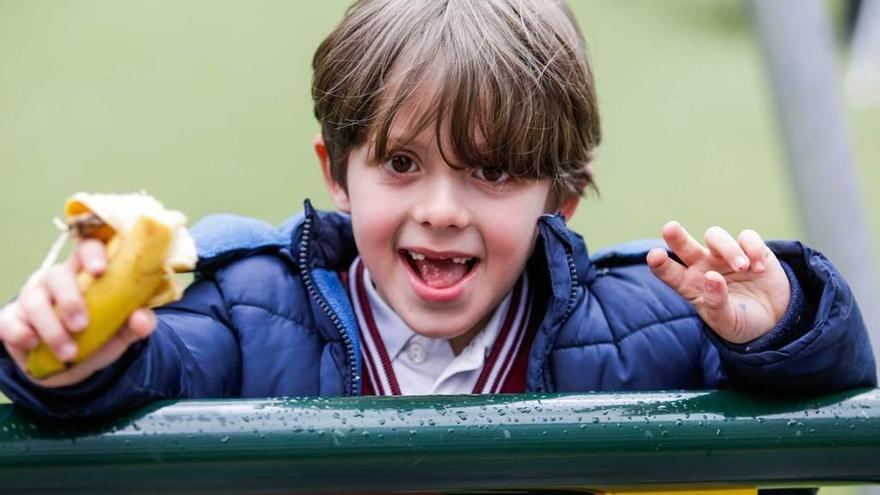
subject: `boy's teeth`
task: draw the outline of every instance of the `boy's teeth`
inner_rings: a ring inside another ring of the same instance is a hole
[[[425,255],[417,252],[409,251],[408,253],[411,258],[416,261],[422,261],[426,259]],[[469,257],[452,257],[452,262],[459,264],[465,264],[473,258]]]

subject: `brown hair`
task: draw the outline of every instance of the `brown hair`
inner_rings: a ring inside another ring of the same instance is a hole
[[[371,140],[374,160],[385,160],[396,144],[389,142],[389,131],[397,113],[415,92],[429,84],[431,91],[422,91],[428,101],[419,101],[420,117],[402,142],[411,140],[433,122],[439,148],[448,164],[450,153],[465,167],[497,167],[514,176],[538,179],[553,178],[558,200],[582,192],[593,182],[589,166],[593,151],[600,141],[600,127],[593,79],[581,33],[569,9],[559,0],[361,0],[350,7],[341,23],[321,44],[313,59],[314,72],[312,94],[316,114],[330,158],[332,178],[344,187],[346,183],[346,162],[351,149]],[[448,129],[452,148],[445,151],[440,141],[442,124]]]

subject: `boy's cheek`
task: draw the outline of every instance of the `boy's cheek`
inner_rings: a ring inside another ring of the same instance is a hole
[[[381,252],[385,252],[392,253],[394,246],[394,230],[389,225],[374,221],[371,222],[367,219],[359,218],[355,212],[352,212],[352,223],[354,231],[355,241],[359,252],[370,262]]]
[[[395,211],[391,208],[382,208],[382,204],[387,204],[387,202],[376,201],[368,205],[362,205],[355,204],[351,215],[353,231],[357,248],[360,254],[373,274],[381,279],[384,273],[394,269],[398,261],[396,247],[400,221],[395,216]]]
[[[515,221],[510,215],[497,218],[486,226],[483,234],[487,249],[487,256],[490,266],[498,266],[505,271],[514,271],[523,265],[531,252],[537,235],[537,221],[540,214],[534,213]]]

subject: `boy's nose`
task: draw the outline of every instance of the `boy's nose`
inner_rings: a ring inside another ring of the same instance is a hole
[[[435,184],[425,192],[424,196],[413,208],[413,219],[421,225],[436,230],[451,228],[464,228],[468,226],[470,221],[470,216],[466,208],[456,196],[454,184]]]

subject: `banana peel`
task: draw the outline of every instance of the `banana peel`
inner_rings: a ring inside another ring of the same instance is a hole
[[[28,354],[27,371],[36,378],[41,379],[61,371],[74,364],[86,360],[114,336],[125,323],[132,312],[141,307],[153,307],[179,299],[182,292],[174,273],[192,270],[196,261],[195,244],[185,228],[186,217],[179,212],[164,209],[158,201],[145,194],[115,195],[93,195],[81,193],[71,198],[65,205],[68,228],[73,237],[98,239],[106,245],[107,270],[96,279],[86,272],[79,273],[77,280],[84,298],[89,317],[89,324],[82,332],[71,334],[78,347],[78,355],[70,362],[61,362],[45,343],[41,343]]]

